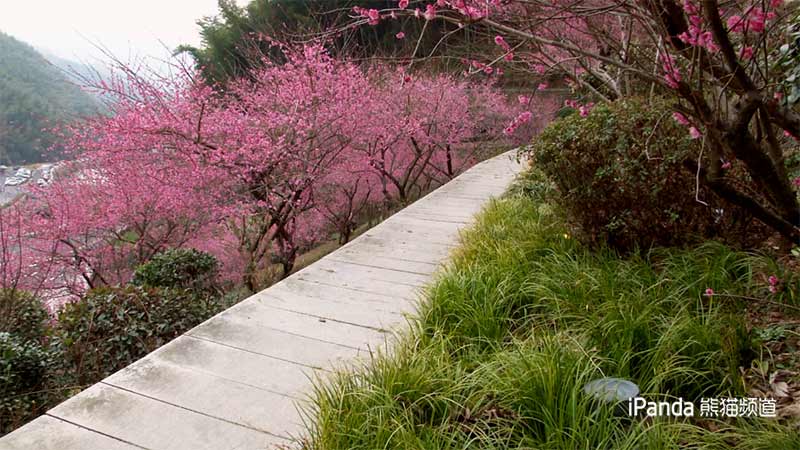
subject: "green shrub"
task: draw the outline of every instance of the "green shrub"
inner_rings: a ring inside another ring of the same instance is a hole
[[[49,361],[49,354],[39,344],[22,339],[10,333],[0,332],[0,384],[4,393],[11,392],[22,392],[39,386],[43,381]]]
[[[195,249],[177,248],[157,254],[149,261],[136,269],[133,280],[134,284],[143,286],[199,290],[207,290],[213,287],[218,272],[218,262],[213,255]]]
[[[122,368],[183,333],[225,308],[224,301],[215,297],[193,293],[187,290],[127,286],[119,288],[100,288],[90,291],[79,301],[65,305],[59,316],[56,338],[64,353],[70,371],[80,384],[92,383]]]
[[[52,355],[39,344],[35,342],[6,332],[0,332],[0,434],[7,433],[37,414],[38,410],[44,406],[44,387],[49,368],[53,362]]]
[[[671,118],[671,110],[665,102],[629,99],[596,106],[586,118],[574,114],[554,122],[539,136],[530,149],[533,163],[555,183],[559,192],[554,198],[564,209],[579,238],[589,243],[604,243],[623,251],[656,245],[670,246],[691,243],[700,238],[720,237],[730,243],[756,243],[764,237],[761,226],[756,224],[750,215],[739,208],[722,201],[705,188],[696,191],[695,175],[684,166],[687,161],[697,158],[700,153],[699,141],[690,139],[686,129]]]
[[[40,342],[47,332],[50,317],[40,300],[26,292],[12,289],[0,289],[0,332],[10,333],[24,340]]]
[[[559,119],[568,117],[577,113],[578,112],[575,108],[569,107],[561,107],[556,113],[556,118],[560,118]]]

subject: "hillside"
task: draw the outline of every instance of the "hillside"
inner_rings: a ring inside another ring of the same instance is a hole
[[[111,79],[111,69],[101,64],[93,64],[86,62],[73,60],[64,58],[48,50],[40,48],[35,49],[50,63],[57,68],[64,77],[69,80],[80,85],[88,80],[91,82],[95,82],[99,80],[108,81]],[[100,94],[94,90],[87,93],[93,98],[99,98]]]
[[[98,107],[96,101],[67,80],[67,76],[32,47],[0,31],[0,164],[18,164],[36,162],[49,159],[45,152],[54,142],[54,138],[51,134],[41,131],[60,122],[95,113]]]

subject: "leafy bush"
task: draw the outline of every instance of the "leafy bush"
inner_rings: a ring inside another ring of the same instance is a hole
[[[0,385],[3,393],[20,392],[34,388],[40,385],[44,378],[49,360],[49,354],[39,344],[22,339],[10,333],[0,332]]]
[[[0,434],[6,433],[25,421],[39,409],[44,406],[43,397],[43,388],[49,368],[52,363],[52,354],[35,342],[6,332],[0,332]]]
[[[56,367],[55,353],[45,346],[45,338],[49,333],[49,315],[40,300],[27,292],[11,289],[0,289],[0,435],[4,434],[32,419],[52,405],[49,392],[45,387]]]
[[[195,326],[223,309],[227,306],[223,300],[182,290],[128,286],[113,288],[100,288],[90,291],[79,301],[66,305],[59,315],[59,326],[56,334],[58,342],[62,347],[69,369],[75,376],[79,385],[94,382],[122,368]]]
[[[575,114],[578,112],[575,108],[569,107],[561,107],[556,113],[556,118],[561,119],[561,118],[565,118]]]
[[[12,289],[0,289],[0,332],[10,333],[24,340],[40,342],[47,332],[49,319],[49,315],[40,300],[26,292]]]
[[[134,284],[143,286],[200,290],[207,290],[213,286],[218,270],[218,262],[213,255],[195,249],[177,248],[157,254],[149,261],[136,269],[133,281]]]
[[[629,99],[596,106],[586,118],[575,114],[556,121],[545,130],[530,149],[534,162],[558,187],[559,195],[554,198],[564,209],[580,238],[586,242],[606,243],[625,252],[638,246],[667,245],[680,245],[691,242],[700,237],[718,237],[730,242],[756,243],[764,237],[763,228],[741,209],[722,201],[705,188],[696,189],[695,175],[684,167],[688,160],[697,158],[700,153],[699,141],[690,139],[686,129],[671,118],[671,110],[665,102]]]

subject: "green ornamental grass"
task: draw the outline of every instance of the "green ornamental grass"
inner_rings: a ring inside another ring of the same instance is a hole
[[[681,398],[699,403],[700,397],[746,397],[739,367],[748,367],[756,356],[754,340],[743,322],[742,303],[730,294],[748,296],[764,286],[754,273],[775,267],[768,257],[734,251],[713,241],[692,249],[659,249],[622,256],[608,249],[588,250],[569,235],[559,210],[541,202],[548,185],[529,173],[503,198],[491,203],[466,233],[450,264],[428,289],[410,331],[389,354],[377,354],[366,365],[318,382],[313,405],[308,411],[308,449],[539,449],[800,448],[799,434],[771,418],[717,422],[713,428],[685,418],[631,419],[613,407],[596,403],[581,392],[585,382],[607,376],[627,378],[640,385],[643,396],[654,401]]]

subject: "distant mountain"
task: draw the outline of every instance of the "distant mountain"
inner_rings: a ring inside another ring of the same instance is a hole
[[[54,136],[46,130],[58,124],[84,116],[97,114],[100,108],[98,102],[91,96],[82,91],[63,71],[50,62],[31,46],[8,35],[0,32],[0,164],[25,164],[55,158],[47,150],[57,143]]]
[[[37,51],[48,61],[61,71],[64,76],[69,80],[80,85],[86,82],[96,83],[101,80],[108,81],[112,78],[111,70],[102,64],[93,64],[66,59],[51,51],[41,48],[37,48]]]

